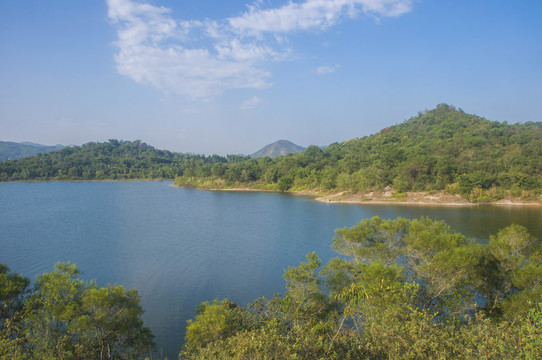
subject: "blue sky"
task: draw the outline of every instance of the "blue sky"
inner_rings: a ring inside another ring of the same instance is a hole
[[[140,139],[158,148],[176,151],[210,154],[251,153],[276,140],[287,139],[301,145],[325,145],[371,134],[387,126],[396,124],[440,103],[448,103],[492,120],[513,122],[542,121],[542,21],[542,1],[469,0],[261,0],[256,2],[203,0],[106,0],[84,1],[62,0],[1,0],[0,8],[0,141],[29,141],[46,144],[80,144],[114,138],[126,140]]]

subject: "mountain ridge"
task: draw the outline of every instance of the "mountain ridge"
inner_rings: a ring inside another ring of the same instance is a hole
[[[360,138],[354,138],[322,148],[310,146],[302,153],[255,163],[249,160],[236,164],[227,164],[222,176],[192,178],[182,177],[176,181],[178,185],[190,184],[194,186],[226,188],[231,187],[286,191],[307,191],[328,193],[367,194],[374,192],[385,192],[392,196],[396,194],[403,196],[408,192],[442,192],[476,202],[497,201],[510,197],[538,201],[542,200],[542,123],[529,122],[512,124],[488,120],[480,116],[466,113],[459,108],[445,104],[438,104],[434,109],[421,112],[399,124],[386,127],[374,134]]]
[[[304,152],[285,156],[253,158],[239,155],[217,156],[175,153],[156,149],[140,141],[125,141],[111,140],[105,143],[91,143],[16,161],[0,161],[0,181],[37,180],[175,179],[177,185],[213,189],[239,188],[278,191],[308,191],[314,193],[368,194],[372,192],[401,196],[408,192],[440,192],[477,202],[497,201],[510,197],[542,201],[542,123],[529,122],[512,124],[488,120],[480,116],[466,113],[450,105],[441,104],[432,110],[425,111],[399,124],[387,127],[374,134],[331,144],[327,147],[309,146]]]
[[[0,161],[11,160],[16,160],[27,157],[36,155],[40,153],[46,153],[54,151],[59,150],[65,147],[65,146],[59,144],[51,146],[39,144],[31,142],[20,142],[0,141]]]

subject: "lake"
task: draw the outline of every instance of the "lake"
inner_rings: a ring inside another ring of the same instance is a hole
[[[145,312],[144,319],[156,337],[158,348],[171,359],[175,359],[183,342],[186,321],[195,316],[196,306],[204,301],[227,298],[243,306],[261,296],[271,297],[275,292],[284,292],[283,271],[289,266],[297,266],[309,251],[316,251],[324,263],[336,254],[330,248],[335,229],[353,225],[363,219],[377,215],[386,218],[427,216],[445,220],[456,230],[484,242],[501,227],[514,223],[526,226],[532,234],[540,239],[542,232],[542,209],[538,207],[459,207],[328,204],[286,194],[255,192],[210,192],[172,187],[170,182],[135,182],[70,182],[0,183],[0,262],[5,263],[14,271],[32,279],[37,275],[51,271],[56,261],[71,261],[77,263],[85,280],[96,279],[99,287],[110,283],[138,289]]]

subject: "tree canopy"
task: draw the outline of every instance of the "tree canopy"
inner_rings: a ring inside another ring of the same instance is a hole
[[[386,220],[374,216],[349,228],[337,229],[332,246],[340,255],[324,265],[315,253],[308,253],[304,262],[285,270],[286,293],[269,298],[259,298],[244,308],[228,300],[205,302],[198,307],[195,319],[188,321],[184,346],[179,359],[449,359],[538,359],[542,357],[542,243],[521,226],[512,225],[500,230],[485,243],[479,243],[451,229],[446,223],[427,218]],[[138,359],[152,356],[153,336],[141,320],[142,310],[137,292],[120,286],[99,287],[93,282],[79,280],[79,269],[72,263],[57,263],[53,271],[39,276],[29,291],[29,280],[0,265],[0,302],[1,308],[0,359]]]
[[[38,155],[14,161],[8,161],[0,162],[0,181],[29,180],[102,180],[109,179],[113,180],[134,179],[172,179],[183,174],[202,175],[210,174],[211,165],[217,163],[226,163],[230,161],[240,161],[237,157],[227,158],[215,155],[209,156],[190,154],[173,153],[165,150],[159,150],[140,141],[128,141],[110,140],[104,143],[91,142],[80,146],[70,146],[57,151]]]
[[[140,141],[125,141],[113,140],[103,143],[89,143],[82,146],[71,146],[58,151],[18,160],[0,162],[0,181],[33,180],[170,179],[176,178],[177,185],[211,188],[244,187],[281,191],[294,190],[314,190],[333,192],[364,193],[392,188],[397,195],[412,191],[439,191],[461,196],[474,201],[489,201],[501,199],[508,195],[525,199],[539,199],[542,189],[542,123],[531,122],[512,124],[491,121],[442,103],[432,110],[421,112],[416,116],[397,125],[384,128],[376,134],[332,144],[324,148],[309,146],[304,152],[271,158],[267,157],[255,159],[242,155],[212,156],[177,153],[156,149]]]
[[[198,316],[187,326],[186,343],[180,359],[414,359],[454,358],[475,359],[535,359],[542,357],[542,245],[521,226],[510,226],[493,235],[488,244],[480,244],[454,231],[443,222],[426,218],[385,220],[376,217],[362,221],[352,228],[338,229],[332,246],[342,256],[331,260],[323,267],[316,253],[309,253],[304,262],[285,271],[286,293],[269,299],[261,298],[243,308],[226,300],[203,304],[198,311]]]
[[[53,272],[38,276],[30,294],[24,297],[29,281],[17,274],[9,274],[5,265],[0,265],[0,282],[2,309],[12,307],[8,312],[2,311],[2,332],[0,336],[0,359],[137,359],[149,356],[154,348],[153,335],[140,318],[143,313],[136,290],[127,290],[121,286],[107,286],[99,289],[94,282],[86,283],[78,278],[79,272],[75,264],[65,263],[56,263]],[[18,299],[19,303],[14,307],[13,299]]]
[[[332,144],[322,149],[311,145],[302,153],[274,158],[252,159],[233,164],[224,164],[222,173],[203,177],[185,174],[177,179],[177,183],[206,187],[240,186],[274,190],[313,190],[355,193],[377,191],[390,187],[397,193],[412,191],[441,191],[462,196],[475,201],[497,200],[509,195],[528,199],[539,197],[542,189],[542,123],[510,124],[490,121],[475,115],[466,114],[461,110],[442,103],[432,110],[424,112],[400,124],[388,127],[373,135]]]

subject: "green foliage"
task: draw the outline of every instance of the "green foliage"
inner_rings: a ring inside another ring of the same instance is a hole
[[[45,153],[58,150],[63,148],[63,145],[49,146],[44,145],[29,143],[20,143],[12,142],[0,141],[0,161],[11,160],[15,160],[26,157],[38,155],[36,154],[41,153]]]
[[[298,267],[290,267],[285,271],[284,278],[286,282],[287,296],[280,303],[281,306],[286,306],[293,311],[288,310],[290,320],[294,326],[299,327],[315,321],[325,321],[325,318],[332,309],[333,305],[329,302],[321,287],[321,281],[316,272],[322,263],[315,252],[306,255],[306,262],[302,262]]]
[[[291,177],[284,177],[280,179],[278,183],[278,189],[282,192],[283,192],[290,189],[292,186],[293,181]]]
[[[341,255],[323,266],[316,253],[308,253],[305,261],[285,271],[286,293],[269,299],[261,298],[244,308],[227,300],[206,302],[199,306],[196,318],[188,322],[184,347],[180,359],[488,359],[538,359],[542,357],[542,244],[521,226],[513,225],[502,229],[485,244],[479,244],[456,232],[443,222],[426,218],[385,220],[374,216],[350,228],[338,229],[332,246]],[[0,264],[0,300],[2,304],[2,328],[0,334],[0,359],[132,359],[146,357],[153,347],[152,335],[141,320],[142,311],[136,291],[119,286],[97,287],[94,282],[87,283],[79,279],[79,271],[74,263],[57,263],[53,271],[38,277],[30,295],[25,297],[29,281]]]
[[[192,351],[198,348],[204,347],[209,343],[222,340],[234,335],[239,331],[243,329],[251,326],[251,322],[246,312],[235,304],[227,300],[220,301],[214,299],[213,303],[205,302],[198,307],[195,321],[189,320],[186,330],[185,343],[185,347],[187,351]]]
[[[485,276],[491,280],[491,286],[482,292],[492,305],[491,311],[504,314],[507,318],[514,319],[527,316],[531,302],[542,299],[542,290],[539,285],[542,278],[542,249],[539,241],[529,234],[525,228],[517,225],[512,225],[499,231],[497,235],[491,236],[484,266]]]
[[[476,275],[480,248],[474,242],[455,232],[443,222],[433,221],[427,218],[411,220],[400,218],[393,220],[384,220],[376,217],[363,221],[354,227],[338,230],[332,247],[343,255],[351,257],[354,267],[348,270],[364,274],[376,264],[381,264],[388,269],[399,264],[403,265],[404,279],[419,286],[413,305],[433,313],[465,314],[476,306],[474,301],[479,280]],[[372,275],[372,277],[384,280],[381,276]]]
[[[183,175],[205,177],[213,175],[221,176],[226,172],[224,168],[212,166],[219,164],[236,163],[249,159],[249,157],[233,156],[226,158],[216,155],[208,156],[189,154],[172,153],[168,151],[158,150],[140,141],[126,141],[110,140],[104,143],[88,143],[81,146],[71,146],[52,152],[18,160],[0,162],[0,181],[29,180],[100,180],[111,179],[115,180],[138,179],[173,179],[177,176]]]
[[[410,191],[446,191],[476,202],[497,201],[508,195],[528,200],[538,200],[542,191],[542,123],[509,124],[489,121],[442,103],[432,110],[424,112],[400,124],[386,128],[373,135],[332,144],[323,149],[310,145],[304,152],[271,158],[267,157],[255,159],[243,155],[213,156],[173,153],[156,149],[140,141],[126,141],[110,140],[105,143],[89,143],[79,147],[68,147],[61,150],[15,161],[0,161],[0,181],[33,180],[173,179],[178,185],[191,186],[207,185],[212,188],[246,187],[284,191],[309,189],[335,192],[346,191],[351,193],[381,191],[390,185],[398,194]]]
[[[285,271],[286,295],[259,300],[245,309],[235,306],[235,316],[231,315],[227,301],[204,304],[194,322],[189,322],[190,337],[180,355],[181,359],[442,359],[452,358],[473,359],[539,359],[542,355],[542,308],[540,286],[541,244],[523,228],[515,225],[503,229],[484,246],[454,231],[443,222],[426,218],[386,220],[376,217],[362,221],[353,227],[337,230],[332,246],[343,256],[332,259],[324,268],[315,253],[307,254],[306,261]],[[250,321],[233,321],[227,319],[250,319]]]
[[[149,329],[145,327],[141,318],[143,311],[139,303],[140,300],[136,290],[127,290],[122,286],[109,286],[102,288],[91,286],[84,290],[81,308],[86,317],[82,322],[83,335],[86,351],[92,354],[100,353],[100,358],[110,359],[114,358],[123,359],[137,358],[149,354],[154,345],[152,341],[153,336]]]
[[[25,304],[25,309],[27,313],[25,327],[25,333],[28,340],[32,345],[32,351],[40,356],[61,358],[74,356],[75,349],[73,344],[77,343],[78,331],[83,315],[80,308],[81,302],[81,297],[84,286],[83,282],[77,278],[79,272],[74,264],[64,263],[57,263],[52,273],[44,274],[36,279],[35,291]]]
[[[0,264],[0,359],[6,359],[21,360],[27,358],[24,353],[22,345],[23,345],[20,333],[21,310],[24,305],[24,297],[27,291],[27,288],[30,283],[29,279],[25,278],[19,274],[11,272],[5,264]]]
[[[279,191],[307,189],[311,190],[360,192],[381,191],[390,185],[398,194],[410,191],[446,191],[452,194],[458,194],[475,202],[497,201],[508,195],[532,200],[538,198],[542,189],[542,123],[529,123],[509,125],[505,123],[492,122],[442,103],[430,111],[426,111],[398,125],[389,127],[373,135],[330,145],[323,149],[310,145],[303,153],[278,157],[255,163],[248,160],[224,165],[227,175],[212,174],[212,178],[219,178],[230,184],[246,187],[256,187],[259,183],[278,184]],[[176,179],[179,185],[195,184],[185,177]],[[251,176],[244,176],[240,170],[249,166]]]
[[[10,272],[9,268],[4,264],[0,264],[0,329],[3,329],[4,325],[4,321],[14,316],[14,312],[20,309],[23,301],[23,297],[30,282],[29,279],[25,278],[19,274]]]
[[[149,355],[154,346],[150,330],[144,326],[141,317],[143,311],[139,303],[139,298],[135,290],[126,291],[122,286],[108,286],[100,289],[93,283],[86,283],[78,279],[79,271],[74,263],[56,263],[53,272],[44,274],[37,278],[32,292],[28,298],[24,300],[24,308],[15,309],[4,322],[4,329],[0,337],[0,358],[23,359],[127,359],[140,358]],[[9,275],[20,285],[10,288],[18,291],[10,291],[10,296],[20,296],[28,284],[28,280],[15,275]],[[3,264],[0,269],[8,269]]]

